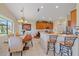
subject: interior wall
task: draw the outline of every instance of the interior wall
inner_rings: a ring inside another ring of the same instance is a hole
[[[73,50],[74,48],[73,55],[75,56],[79,56],[79,38],[77,38],[74,43]],[[77,17],[76,26],[79,26],[79,4],[76,5],[77,13]]]
[[[9,18],[9,19],[14,21],[14,30],[18,29],[18,26],[16,22],[16,19],[10,11],[6,6],[5,4],[0,4],[0,15],[4,16],[5,17]]]
[[[77,4],[77,19],[76,23],[78,24],[75,25],[79,26],[79,4]]]
[[[54,22],[53,31],[55,32],[59,32],[59,33],[63,31],[65,31],[67,23],[67,19],[60,19]]]
[[[0,14],[1,18],[2,16],[6,19],[15,21],[14,22],[14,30],[16,30],[18,28],[17,25],[15,17],[13,15],[10,11],[5,5],[6,4],[0,4]],[[2,45],[6,40],[7,42],[8,37],[5,35],[0,35],[0,46],[2,46]]]
[[[77,9],[77,17],[76,26],[79,26],[79,2],[76,7]],[[77,54],[79,57],[79,38],[76,43],[76,50],[75,48],[76,52],[76,56]]]
[[[6,4],[0,4],[0,14],[9,18],[14,19],[15,19],[11,12],[10,11],[5,5]]]
[[[31,26],[31,31],[30,31],[33,36],[34,36],[37,31],[36,28],[36,21],[33,20],[35,19],[30,19],[32,20],[27,20],[29,24],[30,22]]]

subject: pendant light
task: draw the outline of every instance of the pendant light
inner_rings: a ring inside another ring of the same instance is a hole
[[[27,23],[27,21],[25,21],[24,12],[24,7],[20,12],[22,13],[22,17],[17,21],[22,24],[24,23]]]

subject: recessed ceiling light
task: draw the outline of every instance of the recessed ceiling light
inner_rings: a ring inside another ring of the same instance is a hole
[[[44,6],[41,6],[41,8],[44,8]]]
[[[59,8],[59,6],[56,6],[56,8]]]

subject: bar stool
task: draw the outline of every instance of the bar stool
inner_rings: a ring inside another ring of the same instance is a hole
[[[53,49],[53,53],[55,57],[55,46],[57,38],[57,35],[49,35],[49,40],[47,46],[47,53],[45,54],[48,54],[48,51],[51,49]]]
[[[72,47],[74,44],[76,37],[65,37],[65,38],[64,42],[61,42],[60,45],[60,51],[62,57],[62,55],[67,56],[72,56]]]

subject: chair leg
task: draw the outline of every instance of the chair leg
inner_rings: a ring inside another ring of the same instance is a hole
[[[12,56],[12,53],[10,53],[10,56]]]
[[[21,52],[21,57],[22,55],[22,50]]]
[[[27,44],[28,43],[25,43],[25,47]]]
[[[31,41],[32,46],[33,46],[33,42]]]

